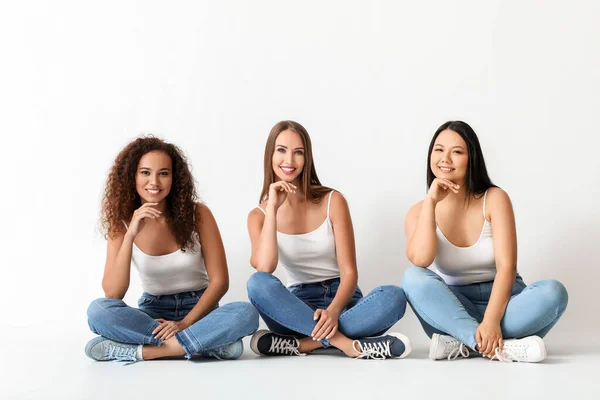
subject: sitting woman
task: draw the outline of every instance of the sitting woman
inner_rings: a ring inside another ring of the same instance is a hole
[[[351,357],[384,359],[405,357],[411,350],[409,340],[403,335],[395,333],[383,334],[403,316],[406,305],[405,295],[398,286],[380,286],[365,297],[357,286],[358,278],[352,222],[346,201],[340,193],[321,185],[314,167],[310,138],[304,127],[294,121],[282,121],[274,126],[267,140],[264,161],[264,180],[260,206],[251,211],[248,218],[248,226],[252,247],[251,264],[257,271],[248,282],[248,295],[270,329],[257,332],[251,339],[251,349],[259,355],[301,355],[331,344]],[[272,274],[279,263],[286,270],[288,289]]]
[[[118,155],[108,177],[102,208],[102,222],[107,234],[107,255],[102,285],[106,297],[94,300],[88,308],[88,320],[91,330],[100,336],[90,340],[85,349],[86,355],[97,361],[112,360],[133,361],[148,360],[170,356],[185,356],[189,358],[196,354],[223,359],[237,359],[243,352],[242,338],[255,332],[258,327],[258,313],[249,303],[239,302],[218,306],[218,302],[228,289],[229,281],[225,254],[218,227],[208,207],[196,201],[194,181],[185,158],[177,147],[159,139],[150,137],[138,139],[127,145]],[[139,309],[130,307],[122,301],[128,289],[132,264],[138,270],[144,291],[138,303]]]
[[[515,220],[510,200],[506,192],[493,185],[488,175],[478,138],[470,125],[460,121],[451,121],[442,125],[433,136],[429,149],[427,167],[427,182],[429,190],[425,198],[410,209],[405,220],[408,259],[415,265],[405,272],[402,283],[409,302],[431,340],[429,355],[431,359],[454,359],[459,356],[468,357],[475,350],[487,357],[504,361],[539,362],[546,358],[546,348],[542,339],[555,324],[566,309],[568,298],[564,285],[554,280],[540,281],[527,286],[517,271],[517,246]]]

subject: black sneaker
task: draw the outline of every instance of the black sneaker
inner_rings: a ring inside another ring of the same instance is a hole
[[[271,356],[282,355],[293,355],[304,356],[305,354],[298,352],[299,342],[295,337],[278,334],[267,330],[259,330],[252,336],[250,344],[252,351],[259,355]]]
[[[376,337],[358,339],[353,342],[354,349],[361,354],[356,358],[373,359],[377,359],[381,360],[389,358],[405,358],[411,351],[411,345],[409,339],[404,335],[397,333],[390,333],[385,335]]]

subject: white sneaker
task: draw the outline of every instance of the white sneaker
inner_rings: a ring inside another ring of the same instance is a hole
[[[514,361],[521,362],[531,362],[531,363],[543,361],[547,356],[547,352],[542,338],[535,336],[531,336],[520,339],[509,339],[504,341],[504,346],[502,351],[496,350],[495,354],[491,359],[497,359],[504,362],[510,362]]]
[[[447,335],[433,334],[430,345],[429,358],[433,360],[441,360],[443,359],[454,360],[460,356],[464,358],[469,358],[471,352],[469,348],[464,344],[453,337]]]

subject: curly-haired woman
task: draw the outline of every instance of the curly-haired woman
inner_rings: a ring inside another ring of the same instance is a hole
[[[95,360],[141,361],[170,356],[185,356],[189,358],[196,354],[224,359],[237,359],[243,352],[242,338],[255,332],[258,326],[258,313],[249,303],[235,302],[219,307],[218,302],[228,289],[228,273],[225,253],[217,223],[208,207],[196,201],[194,182],[185,157],[179,148],[154,137],[137,138],[126,146],[118,155],[108,177],[102,205],[102,224],[108,244],[106,261],[102,285],[106,297],[94,300],[88,308],[88,320],[91,330],[100,336],[93,339],[86,345],[85,354]],[[144,291],[138,302],[139,309],[130,307],[122,301],[129,287],[131,265],[136,266]]]

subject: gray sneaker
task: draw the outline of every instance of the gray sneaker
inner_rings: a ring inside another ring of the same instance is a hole
[[[141,361],[141,359],[137,357],[137,349],[138,345],[121,343],[99,336],[89,341],[85,348],[85,354],[89,357],[97,361],[107,361],[111,360],[124,361],[128,361],[132,362]]]
[[[239,358],[243,353],[243,343],[241,339],[235,342],[218,348],[213,349],[202,354],[207,356],[214,357],[221,360],[233,360]]]

